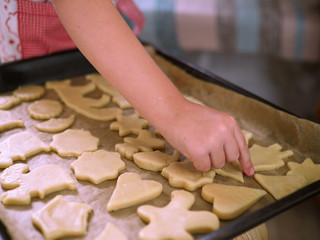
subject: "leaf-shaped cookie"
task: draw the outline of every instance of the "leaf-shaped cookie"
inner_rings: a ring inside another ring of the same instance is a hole
[[[234,218],[238,216],[247,210],[261,198],[266,195],[266,191],[258,189],[251,188],[240,186],[235,186],[220,184],[213,183],[205,185],[202,189],[201,196],[207,201],[213,204],[213,212],[221,219],[225,220],[229,220]]]
[[[119,176],[116,186],[109,201],[107,205],[107,209],[109,212],[121,209],[141,203],[155,198],[161,194],[163,188],[161,183],[151,180],[142,180],[139,174],[127,172]]]

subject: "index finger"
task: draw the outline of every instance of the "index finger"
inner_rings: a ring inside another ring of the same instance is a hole
[[[254,174],[254,168],[250,157],[250,153],[244,136],[240,128],[234,132],[237,143],[238,143],[239,149],[240,154],[239,159],[240,164],[243,170],[246,174],[246,175],[251,176]]]

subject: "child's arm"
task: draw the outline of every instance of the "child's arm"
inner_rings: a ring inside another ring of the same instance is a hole
[[[149,120],[154,127],[159,130],[170,144],[193,162],[196,168],[203,171],[208,171],[211,167],[220,168],[227,162],[239,160],[246,174],[253,175],[253,169],[248,150],[244,137],[234,118],[224,113],[205,107],[187,101],[146,52],[144,48],[132,32],[110,0],[53,0],[58,15],[71,37],[80,50],[99,72],[126,98],[139,113]]]

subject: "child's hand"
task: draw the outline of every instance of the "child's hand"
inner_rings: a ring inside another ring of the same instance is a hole
[[[209,171],[212,167],[217,168],[222,168],[225,163],[239,160],[243,170],[248,175],[253,175],[253,166],[250,157],[247,144],[242,132],[234,118],[227,114],[210,108],[201,106],[187,101],[185,101],[182,105],[177,107],[178,110],[173,115],[162,129],[162,134],[171,145],[192,161],[197,169],[203,171]]]

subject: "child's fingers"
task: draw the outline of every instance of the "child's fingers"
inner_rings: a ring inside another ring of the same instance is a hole
[[[210,152],[209,154],[211,162],[211,166],[217,169],[222,169],[225,164],[226,159],[225,158],[225,154],[222,146],[220,149],[215,149],[215,150]]]

